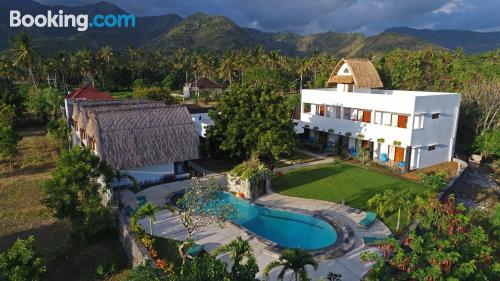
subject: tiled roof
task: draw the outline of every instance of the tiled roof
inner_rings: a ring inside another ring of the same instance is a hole
[[[77,99],[96,100],[113,100],[113,97],[107,93],[98,90],[94,87],[89,85],[86,85],[81,87],[74,90],[67,95],[66,94],[65,99]]]

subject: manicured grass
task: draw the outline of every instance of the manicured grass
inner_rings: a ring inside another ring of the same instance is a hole
[[[286,173],[273,179],[273,189],[281,194],[289,196],[316,199],[340,203],[344,200],[346,205],[363,210],[368,210],[367,201],[373,196],[378,193],[383,193],[386,189],[401,190],[408,188],[412,193],[417,194],[424,191],[424,187],[416,183],[399,178],[385,175],[342,162],[338,161],[334,163],[314,166],[294,170]],[[390,229],[394,232],[396,225],[397,216],[396,212],[386,217],[383,221],[388,225]],[[402,226],[406,226],[406,212],[402,209]]]
[[[123,99],[127,99],[132,98],[132,92],[130,91],[121,91],[119,92],[110,92],[109,94],[114,97],[114,98],[119,100]]]
[[[46,136],[43,130],[36,129],[21,132],[23,138],[18,145],[18,153],[14,158],[12,168],[7,160],[0,161],[0,252],[8,249],[17,238],[24,239],[31,235],[35,236],[36,253],[41,256],[47,268],[47,272],[44,277],[47,280],[97,280],[96,269],[101,264],[108,271],[113,263],[117,271],[125,266],[126,256],[117,237],[104,238],[86,245],[74,245],[69,238],[69,223],[59,221],[52,216],[52,212],[41,203],[43,196],[42,182],[50,177],[58,156],[57,142]]]

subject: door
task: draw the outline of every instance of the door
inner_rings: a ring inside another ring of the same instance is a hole
[[[398,123],[397,123],[399,128],[407,128],[407,126],[408,116],[404,115],[398,115]]]
[[[369,123],[370,123],[371,117],[371,111],[363,111],[363,113],[362,122]]]
[[[404,161],[404,148],[400,147],[395,147],[395,151],[394,162],[397,163],[403,161]]]

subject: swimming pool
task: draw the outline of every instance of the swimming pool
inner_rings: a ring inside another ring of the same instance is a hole
[[[292,248],[299,248],[307,250],[316,250],[330,246],[337,240],[337,234],[334,228],[330,224],[323,220],[309,215],[293,212],[269,208],[251,203],[247,201],[237,198],[229,193],[223,193],[221,197],[224,201],[235,206],[235,212],[229,219],[261,237],[276,243],[281,247]]]

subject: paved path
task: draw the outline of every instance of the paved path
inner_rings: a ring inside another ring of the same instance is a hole
[[[274,169],[275,172],[281,172],[298,169],[304,167],[312,166],[316,165],[325,164],[331,163],[335,161],[333,158],[326,158],[321,160],[310,162],[302,163],[289,166],[288,166],[277,168]]]
[[[309,274],[313,281],[325,276],[331,271],[342,274],[342,280],[346,281],[353,280],[360,280],[369,269],[370,265],[362,263],[359,258],[364,251],[377,251],[376,247],[367,247],[362,244],[361,240],[363,236],[373,236],[378,237],[387,236],[391,234],[388,228],[378,220],[369,230],[357,229],[357,223],[364,217],[365,213],[344,205],[318,200],[289,197],[275,193],[271,193],[260,198],[257,202],[265,205],[300,209],[306,212],[320,210],[328,216],[332,216],[350,226],[354,230],[356,241],[353,250],[339,258],[321,261],[317,272],[308,267]],[[222,228],[216,225],[210,226],[194,234],[194,240],[198,243],[203,244],[209,252],[218,246],[229,242],[238,236],[248,240],[255,254],[260,271],[257,277],[262,278],[262,269],[273,260],[277,260],[278,256],[265,250],[266,245],[249,236],[242,230],[229,223],[225,223]],[[157,213],[157,220],[153,225],[153,233],[157,236],[181,240],[186,238],[186,231],[182,226],[179,216],[167,210],[162,210]],[[167,195],[189,185],[190,181],[182,181],[149,188],[140,192],[137,196],[144,195],[150,201],[162,205]],[[135,198],[133,194],[122,193],[122,201],[135,204]],[[149,232],[149,220],[145,218],[139,221],[145,230]],[[277,280],[278,269],[274,269],[270,275],[270,280]],[[224,255],[219,258],[230,265],[228,257]],[[289,279],[291,274],[289,272],[285,280]],[[225,177],[218,177],[223,181]]]

